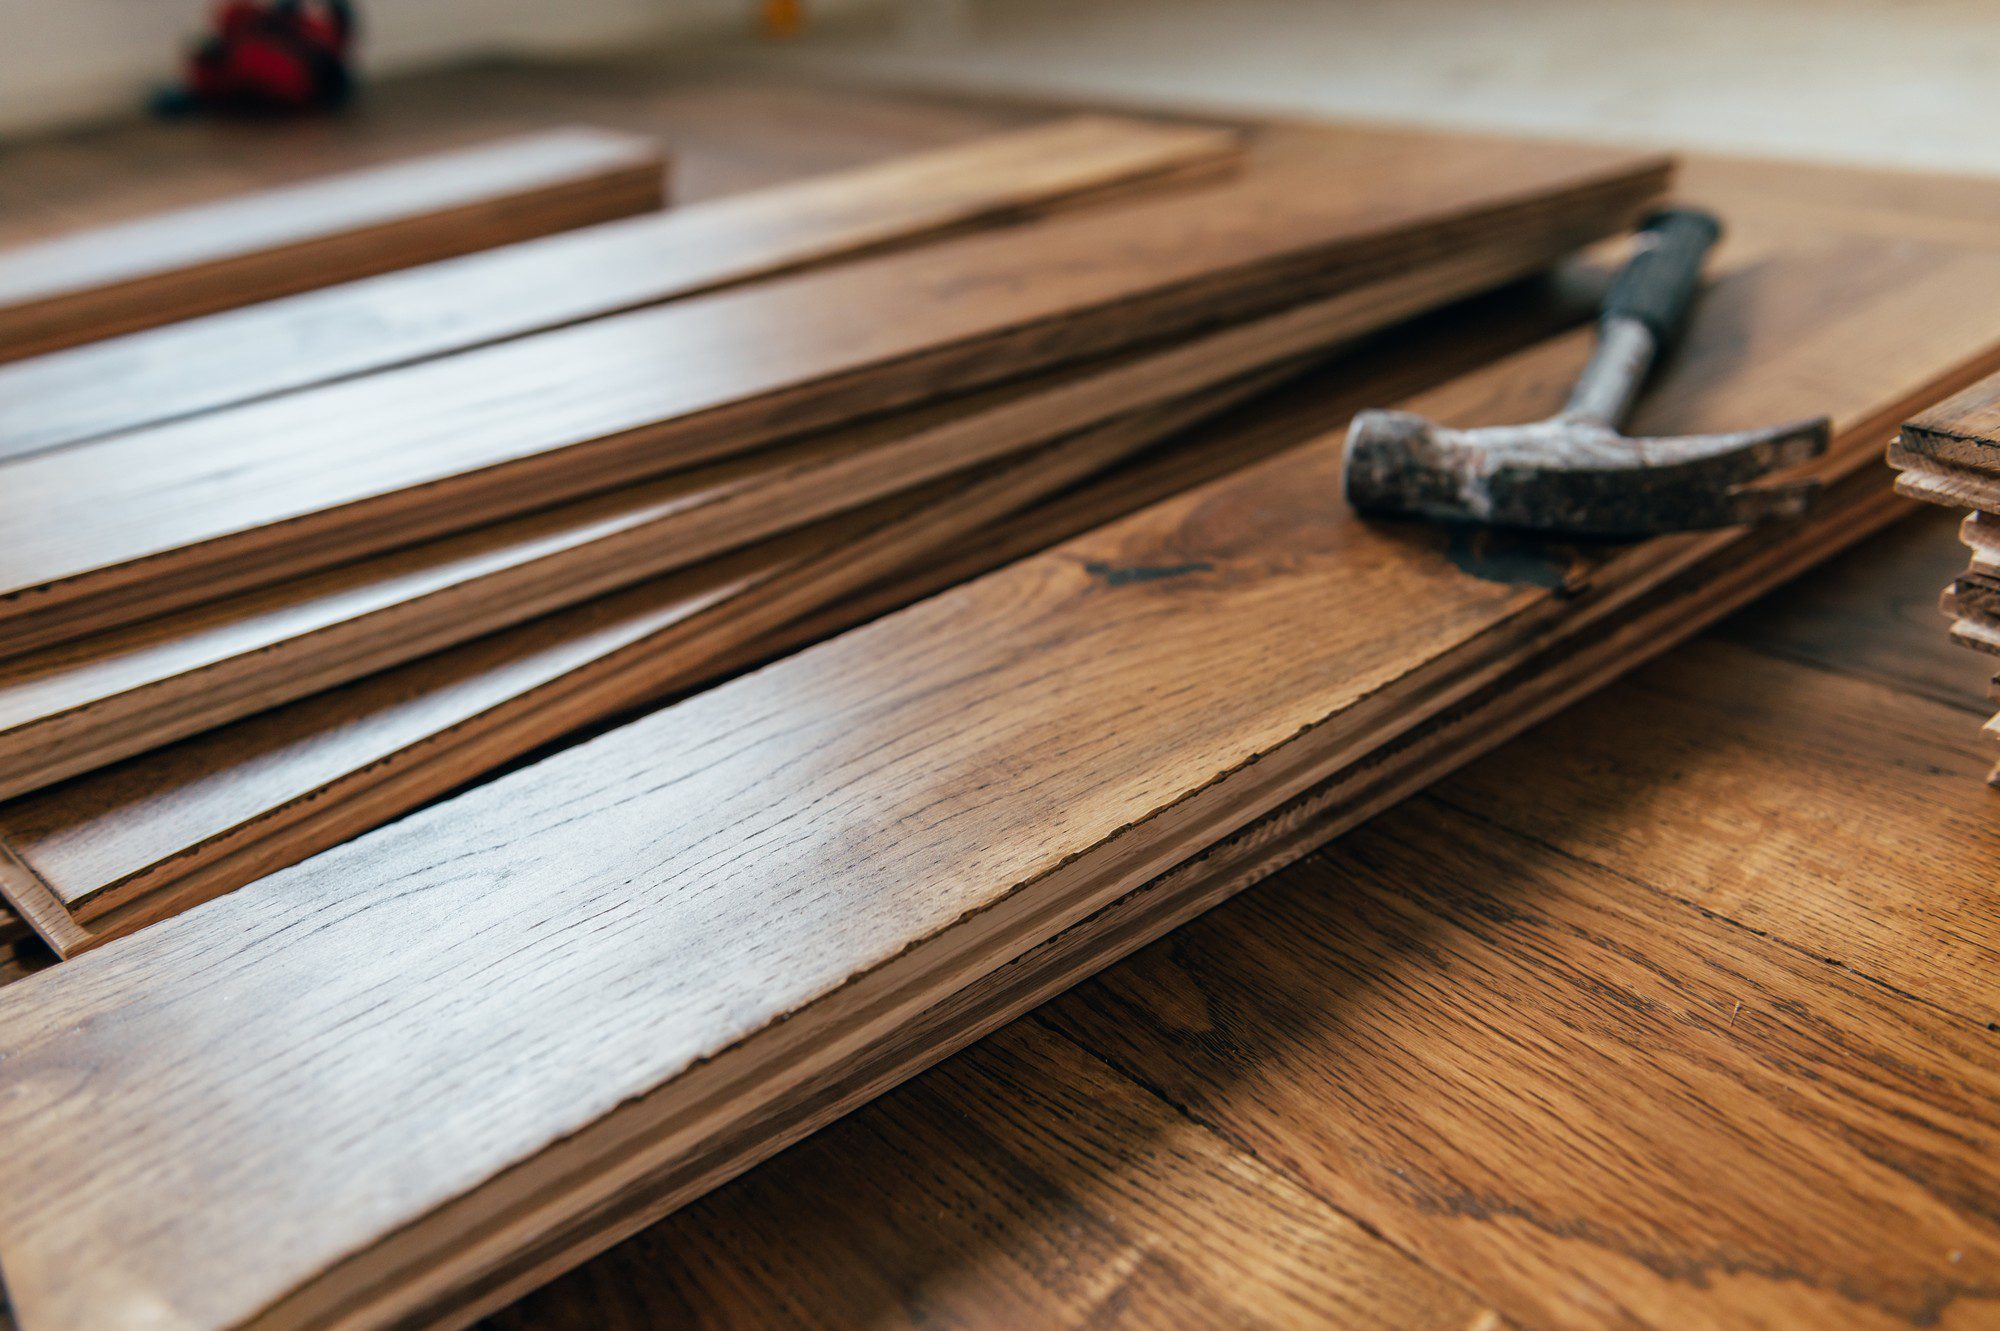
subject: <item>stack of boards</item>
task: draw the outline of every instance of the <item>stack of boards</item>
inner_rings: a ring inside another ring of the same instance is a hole
[[[0,365],[0,642],[0,896],[59,956],[74,956],[349,838],[583,726],[689,688],[799,642],[797,627],[884,579],[960,549],[1004,549],[989,531],[1349,343],[1432,308],[1535,271],[1626,223],[1664,181],[1664,164],[1527,148],[1461,184],[1471,147],[1385,164],[1305,135],[1276,136],[1251,154],[1230,131],[1082,116],[834,176],[568,232]]]
[[[1973,385],[1906,422],[1887,456],[1899,473],[1895,489],[1904,496],[1951,508],[1970,510],[1960,528],[1961,538],[1971,553],[1967,571],[1942,591],[1941,608],[1951,620],[1951,636],[1955,642],[1991,655],[2000,655],[2000,376]],[[1986,732],[2000,740],[2000,714],[1987,723]],[[2000,766],[1995,767],[1988,781],[2000,788]],[[1994,699],[2000,702],[2000,676],[1994,677]]]
[[[591,296],[562,303],[566,281],[515,283],[545,323],[509,323],[481,278],[444,351],[386,337],[389,359],[274,385],[305,340],[249,306],[250,332],[175,325],[254,364],[240,399],[196,357],[94,344],[63,355],[131,358],[172,405],[158,422],[104,421],[102,401],[29,414],[0,479],[9,530],[0,621],[14,655],[0,697],[0,824],[8,896],[69,959],[10,988],[0,1006],[0,1150],[21,1163],[0,1195],[0,1271],[22,1331],[141,1325],[175,1328],[466,1325],[1668,645],[1894,514],[1875,457],[1896,420],[1999,367],[2000,254],[1802,228],[1733,238],[1683,347],[1644,400],[1635,429],[1680,434],[1831,413],[1823,509],[1801,524],[1578,548],[1361,520],[1337,500],[1345,414],[1395,402],[1457,424],[1540,416],[1559,406],[1590,345],[1588,328],[1548,329],[1501,355],[1531,296],[1506,292],[1426,333],[1357,339],[1551,262],[1628,224],[1664,187],[1666,162],[1616,150],[1345,128],[1262,130],[1244,143],[1208,130],[1091,118],[848,175],[652,218],[671,261],[562,265]],[[407,280],[438,302],[448,267],[376,279],[369,317]],[[515,757],[596,724],[600,732],[494,776]]]

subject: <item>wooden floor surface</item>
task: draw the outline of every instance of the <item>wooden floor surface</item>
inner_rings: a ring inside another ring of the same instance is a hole
[[[702,1327],[1381,1326],[1386,1328],[2000,1326],[2000,797],[1986,787],[1986,667],[1946,641],[1935,592],[1964,565],[1951,514],[1925,512],[504,1312],[490,1331]],[[18,151],[0,185],[9,237],[249,185],[244,160],[269,160],[273,176],[344,166],[557,118],[654,131],[682,156],[675,179],[688,194],[717,193],[1020,122],[1034,113],[619,69],[494,71],[383,88],[360,123],[305,135],[300,157],[204,127],[95,133]],[[1861,227],[1899,226],[1920,199],[1961,238],[2000,246],[2000,183],[1929,184],[1696,163],[1690,189],[1724,206],[1850,209]],[[105,170],[131,169],[107,195]]]

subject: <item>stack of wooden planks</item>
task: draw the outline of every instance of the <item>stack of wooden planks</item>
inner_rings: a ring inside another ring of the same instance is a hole
[[[1969,510],[1959,533],[1971,556],[1966,571],[1941,592],[1941,608],[1950,619],[1952,640],[1990,655],[2000,655],[2000,410],[2000,376],[1977,383],[1907,421],[1887,454],[1890,464],[1899,471],[1895,489],[1907,497],[1951,508]],[[2000,714],[1986,725],[1987,733],[2000,740]],[[2000,788],[2000,764],[1988,775],[1990,783]],[[1994,699],[2000,702],[2000,675],[1995,675]]]
[[[577,728],[705,681],[860,616],[839,606],[889,575],[957,551],[1007,549],[989,530],[1366,334],[1538,269],[1628,222],[1665,181],[1661,158],[1438,138],[1271,133],[1249,149],[1218,129],[1082,116],[883,166],[583,231],[106,341],[0,368],[0,398],[18,403],[0,453],[0,515],[16,538],[0,559],[0,894],[62,956],[74,955],[341,841]],[[1070,529],[1112,516],[1137,487],[1078,501]]]
[[[2000,255],[1802,228],[1735,236],[1683,349],[1649,390],[1634,429],[1679,434],[1831,412],[1824,510],[1798,525],[1586,547],[1361,521],[1339,502],[1340,425],[1355,408],[1396,403],[1458,423],[1539,417],[1559,405],[1590,344],[1575,291],[1516,288],[1358,348],[1356,339],[1533,271],[1628,222],[1664,184],[1661,160],[1617,151],[1360,130],[1217,131],[1098,118],[801,188],[837,213],[838,242],[792,220],[756,255],[695,207],[647,223],[716,238],[622,298],[612,284],[524,321],[480,306],[488,279],[397,278],[464,317],[383,357],[272,358],[238,391],[227,374],[157,375],[157,415],[113,420],[58,398],[63,372],[23,361],[23,400],[55,403],[0,467],[0,518],[24,536],[0,558],[0,890],[68,960],[12,989],[0,1011],[0,1150],[27,1162],[0,1194],[0,1267],[21,1328],[460,1325],[608,1244],[1557,708],[1894,514],[1872,458],[1897,419],[1999,366]],[[254,350],[288,320],[252,309],[204,344]],[[134,363],[169,364],[185,324],[156,331]],[[791,218],[781,191],[721,208]],[[624,720],[496,778],[531,749]],[[477,781],[473,788],[342,846],[366,829]],[[524,261],[498,255],[454,262],[487,274]]]

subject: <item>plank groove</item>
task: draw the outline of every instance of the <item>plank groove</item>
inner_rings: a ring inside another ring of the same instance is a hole
[[[1100,116],[1078,116],[926,153],[373,277],[0,367],[0,460],[380,370],[982,224],[1008,223],[1131,187],[1228,169],[1240,156],[1235,137],[1225,131]]]
[[[653,146],[626,134],[570,127],[210,203],[0,250],[0,360],[9,360],[386,271],[652,210],[663,203],[664,163]]]

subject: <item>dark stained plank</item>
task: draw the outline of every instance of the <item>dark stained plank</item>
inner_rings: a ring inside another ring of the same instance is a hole
[[[1991,1033],[1686,907],[1619,874],[1420,798],[1051,1006],[1046,1020],[1156,1092],[1527,1325],[1576,1328],[1783,1325],[1865,1327],[1990,1325],[2000,1298],[2000,1049]]]
[[[1497,1331],[1497,1323],[1478,1303],[1260,1161],[1227,1145],[1060,1037],[1025,1020],[748,1176],[482,1324],[484,1331],[653,1331],[657,1328],[951,1328],[957,1331],[1062,1326],[1264,1328],[1326,1326],[1387,1331]]]
[[[663,163],[654,147],[627,135],[573,127],[154,215],[0,250],[0,361],[34,354],[657,208],[664,199]]]

